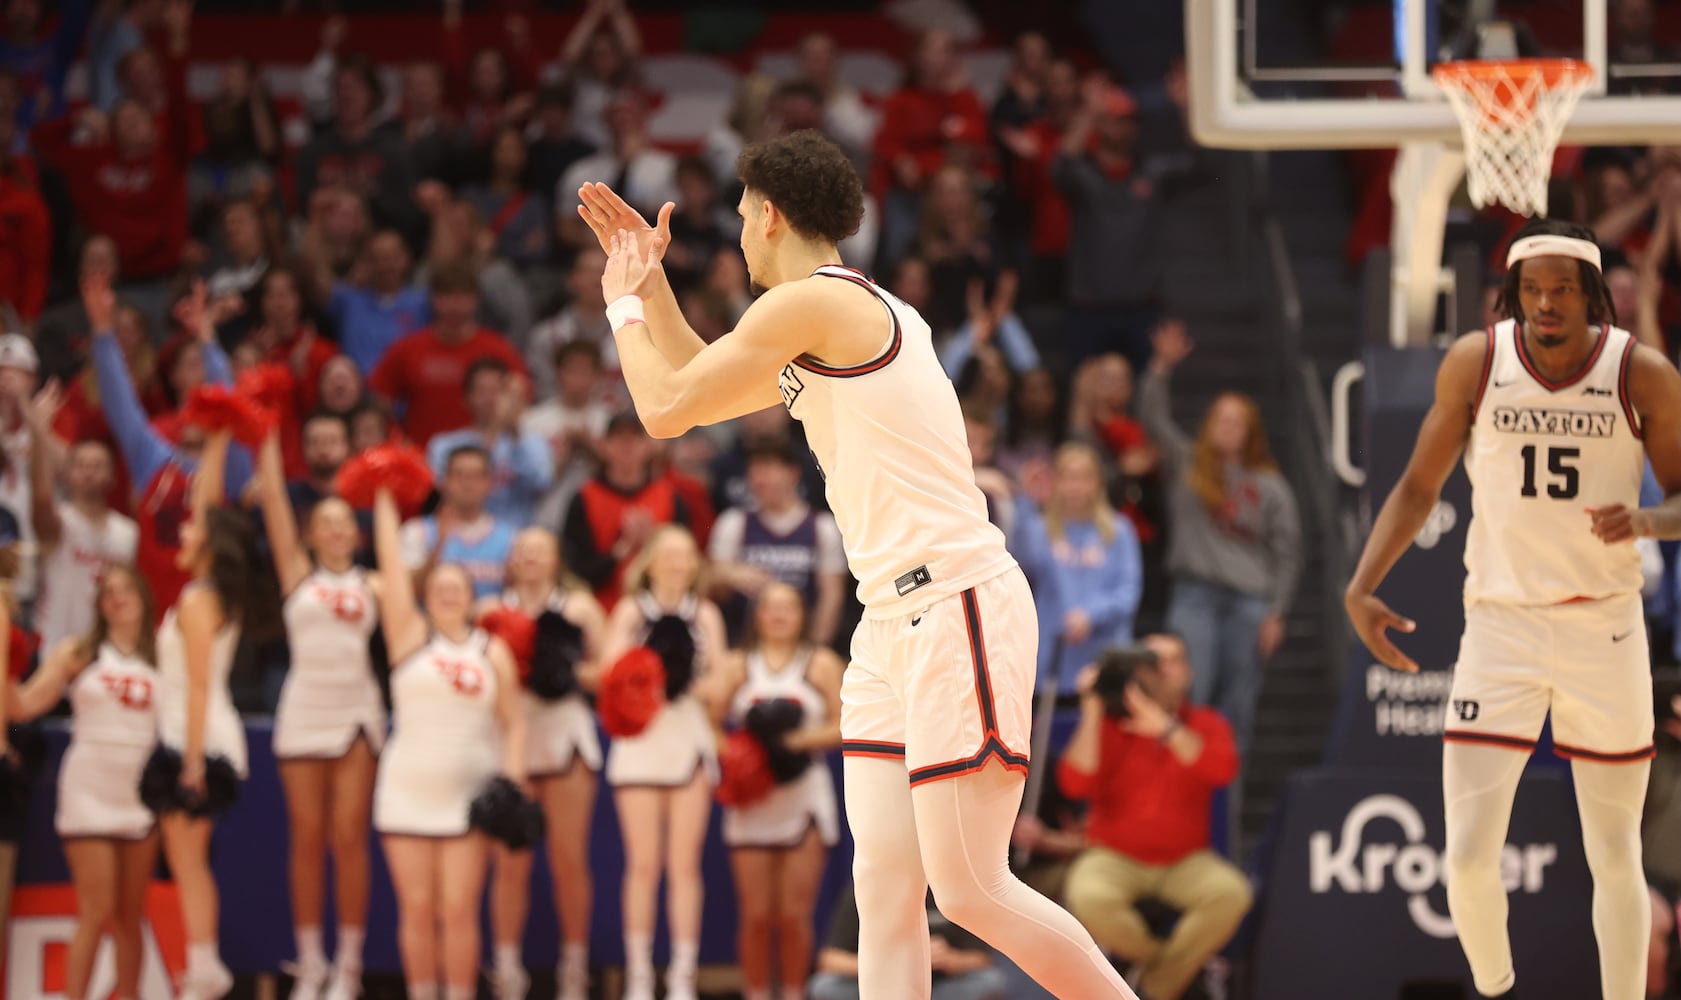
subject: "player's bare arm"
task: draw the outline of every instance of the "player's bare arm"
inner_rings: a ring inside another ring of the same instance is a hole
[[[875,297],[840,281],[809,279],[788,282],[770,289],[753,304],[733,331],[704,347],[682,366],[673,365],[654,345],[662,335],[651,327],[660,321],[650,314],[615,327],[621,367],[638,414],[649,434],[663,438],[678,437],[692,428],[721,422],[782,403],[777,380],[783,368],[799,356],[810,355],[832,365],[845,366],[865,362],[878,353],[890,334],[889,318]],[[643,253],[629,232],[613,237],[602,289],[608,302],[643,294],[659,265]]]
[[[1619,504],[1590,510],[1592,531],[1607,544],[1627,543],[1638,537],[1681,539],[1681,373],[1658,351],[1642,344],[1633,349],[1628,376],[1628,399],[1640,422],[1647,459],[1665,499],[1655,506],[1634,511]]]
[[[1398,615],[1374,595],[1376,590],[1425,524],[1465,447],[1471,428],[1488,345],[1486,333],[1478,332],[1464,335],[1449,349],[1437,372],[1435,399],[1424,419],[1407,466],[1393,491],[1385,500],[1345,594],[1345,604],[1352,623],[1363,642],[1379,661],[1393,668],[1413,672],[1419,670],[1417,663],[1400,651],[1388,637],[1388,628],[1411,632],[1415,623]]]
[[[660,207],[654,226],[604,183],[587,183],[579,189],[579,215],[595,234],[604,252],[611,253],[610,239],[621,230],[631,233],[642,252],[657,264],[670,244],[669,222],[675,205],[669,202]],[[682,367],[706,345],[682,315],[678,301],[661,266],[656,268],[643,298],[645,314],[649,317],[655,346],[673,366]]]

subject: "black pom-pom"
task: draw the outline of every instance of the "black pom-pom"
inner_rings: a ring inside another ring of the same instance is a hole
[[[538,616],[535,645],[527,687],[538,697],[546,701],[556,701],[579,691],[575,667],[584,657],[584,637],[581,629],[557,611],[550,609]]]
[[[812,763],[812,756],[809,752],[792,750],[783,745],[779,742],[769,745],[767,752],[769,770],[778,785],[785,785],[793,782],[802,777]]]
[[[202,794],[191,793],[181,788],[182,757],[177,750],[160,745],[153,752],[143,769],[140,782],[140,799],[154,813],[160,815],[183,811],[195,818],[221,816],[237,802],[240,786],[239,777],[229,761],[220,755],[207,755],[205,767],[205,787]]]
[[[674,700],[688,690],[694,678],[695,642],[687,622],[675,615],[665,615],[650,624],[647,636],[643,644],[658,655],[665,667],[667,700]]]
[[[524,796],[516,785],[508,778],[499,776],[491,781],[471,803],[469,815],[470,826],[483,832],[511,849],[518,850],[529,849],[541,841],[544,830],[544,817],[539,805]]]
[[[785,734],[798,728],[803,723],[804,707],[796,699],[778,698],[756,702],[747,711],[744,721],[745,728],[768,746],[778,745]]]

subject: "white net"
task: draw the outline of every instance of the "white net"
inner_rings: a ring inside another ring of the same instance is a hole
[[[1435,69],[1433,77],[1448,97],[1461,124],[1470,198],[1478,208],[1497,202],[1524,216],[1546,215],[1548,186],[1553,157],[1571,112],[1593,77],[1587,64],[1569,60],[1532,60],[1511,62],[1471,61],[1445,64]]]

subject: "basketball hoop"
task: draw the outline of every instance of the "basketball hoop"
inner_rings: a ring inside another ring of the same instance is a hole
[[[1470,197],[1478,208],[1498,201],[1521,215],[1538,216],[1546,214],[1548,185],[1554,153],[1570,114],[1593,79],[1593,69],[1586,63],[1571,59],[1461,60],[1436,66],[1432,74],[1454,108],[1461,125]]]

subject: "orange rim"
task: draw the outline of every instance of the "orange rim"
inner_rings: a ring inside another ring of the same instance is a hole
[[[1571,59],[1521,59],[1517,60],[1466,60],[1440,64],[1431,73],[1439,86],[1466,89],[1473,84],[1483,84],[1485,89],[1479,92],[1478,97],[1501,107],[1509,107],[1523,99],[1523,85],[1539,77],[1542,86],[1549,89],[1567,86],[1583,86],[1593,78],[1593,69],[1587,62]]]

